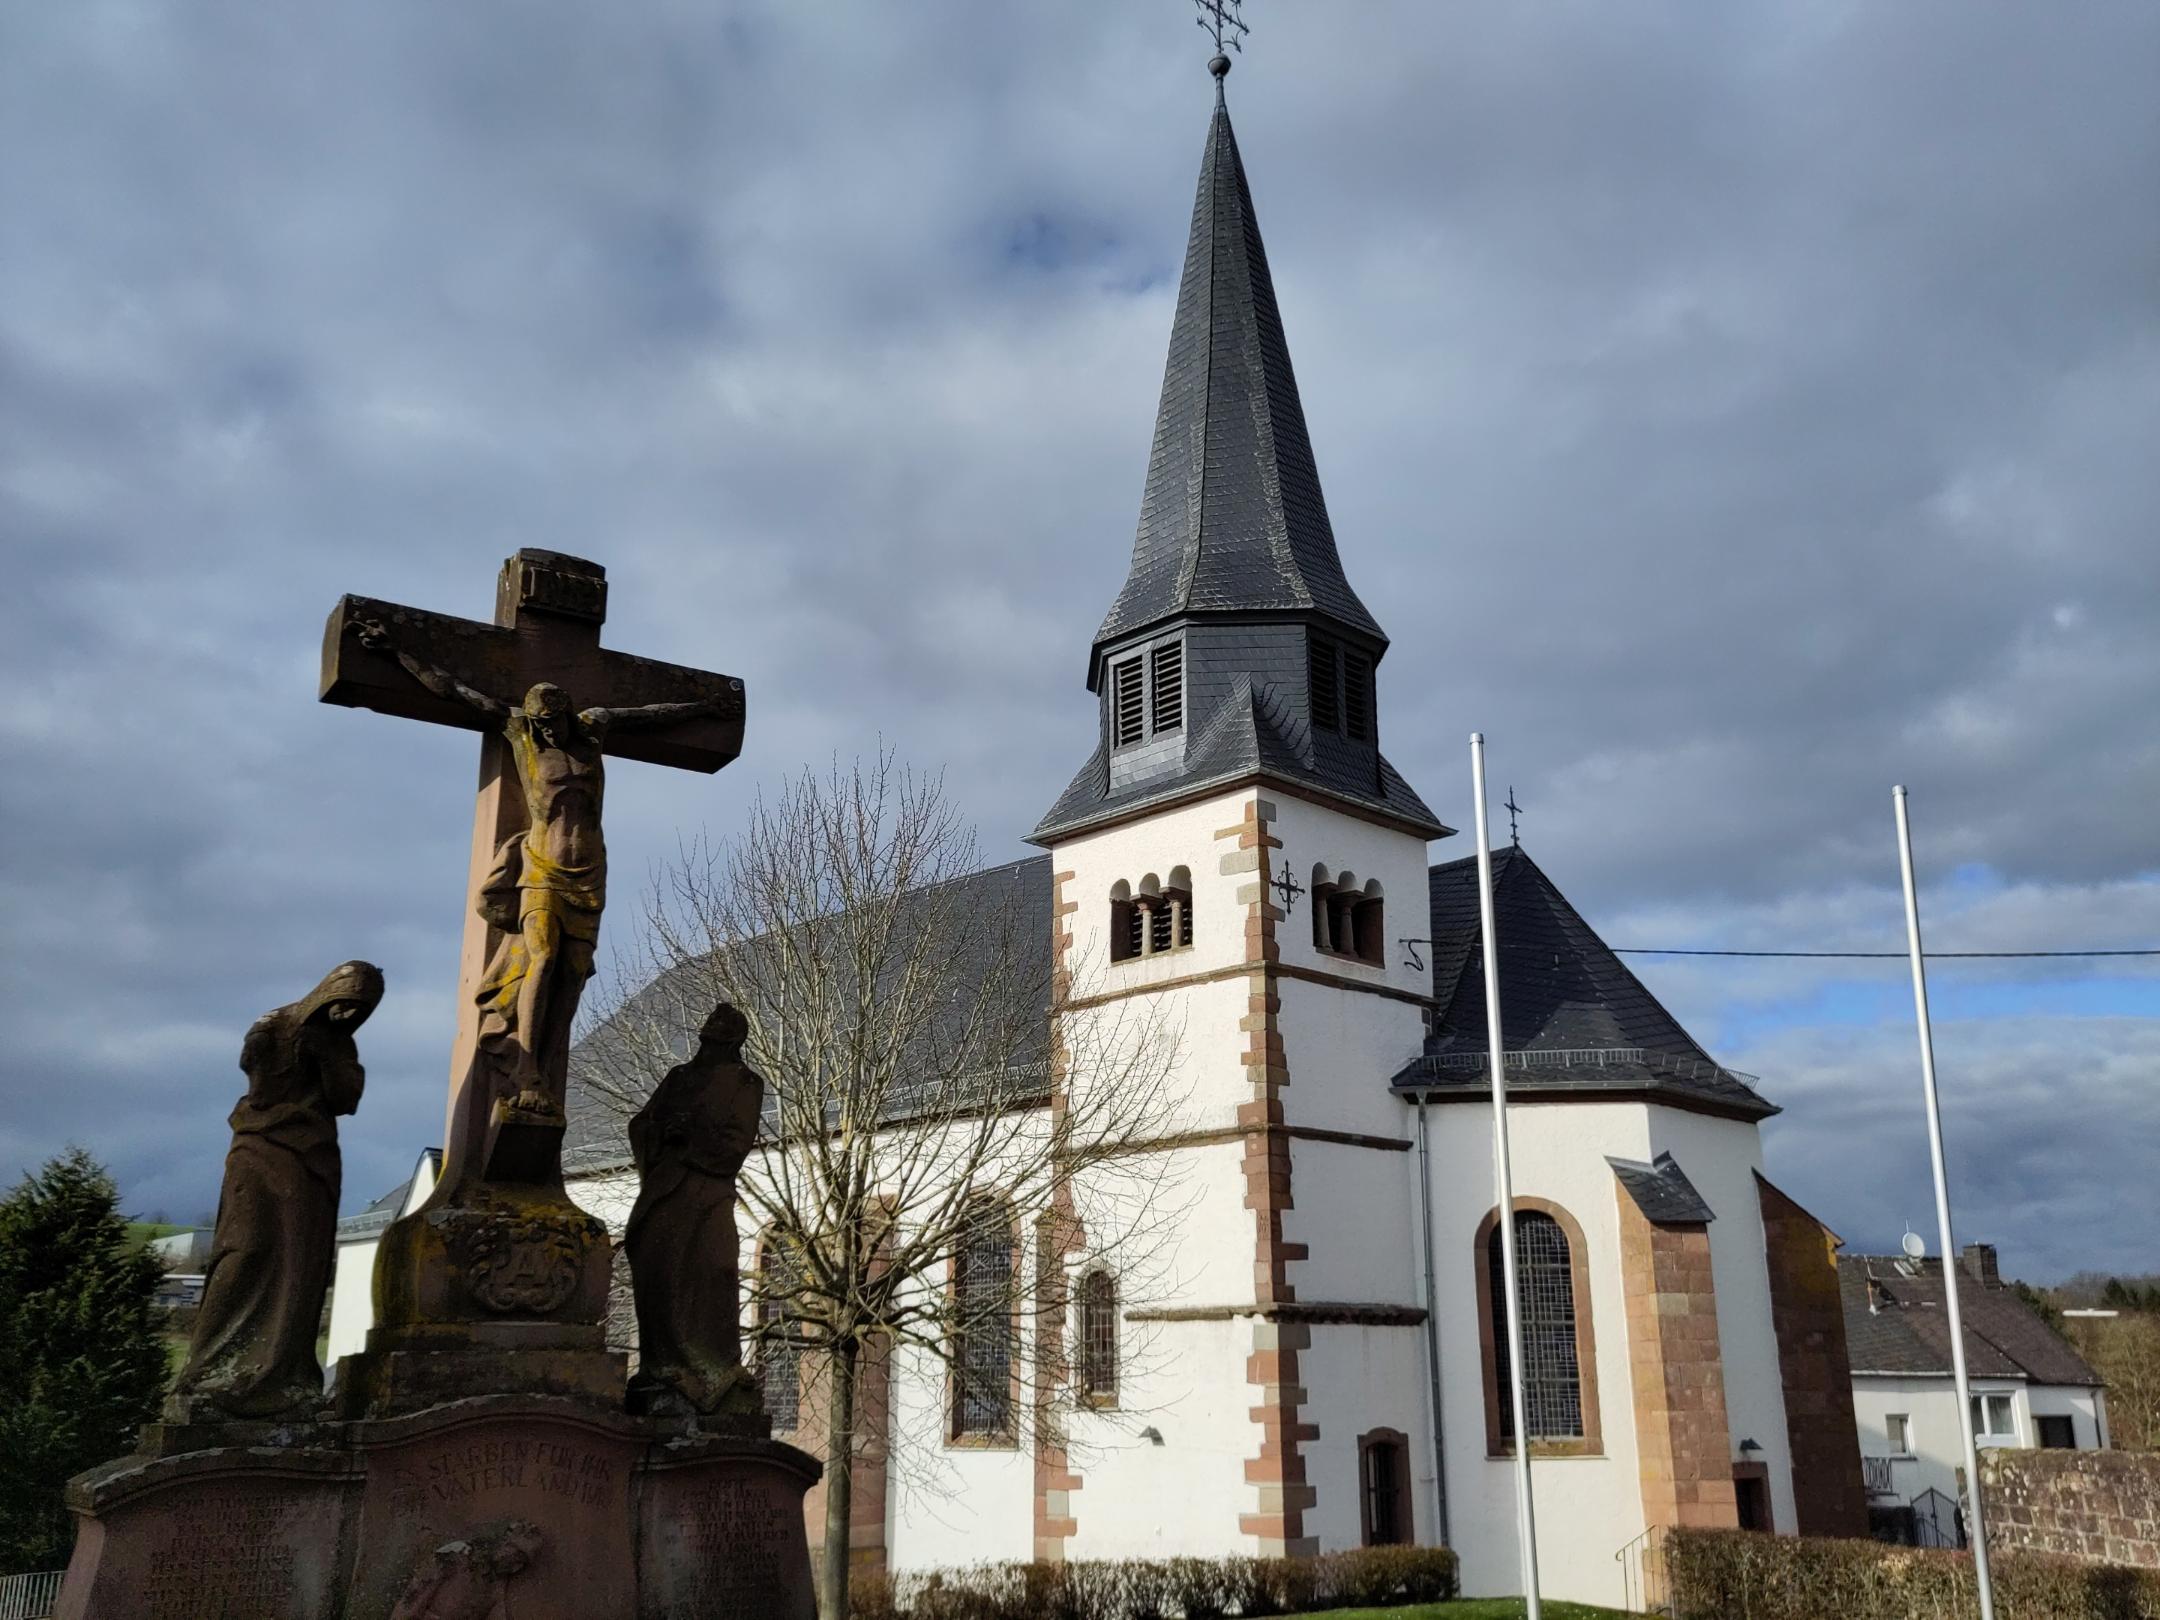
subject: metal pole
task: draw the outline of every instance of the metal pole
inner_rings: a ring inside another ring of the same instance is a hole
[[[1970,1520],[1969,1530],[1975,1562],[1980,1620],[1994,1620],[1993,1593],[1981,1499],[1981,1485],[1962,1324],[1957,1252],[1953,1235],[1907,805],[1906,789],[1900,785],[1893,788],[1928,1132],[1955,1387],[1959,1405]]]
[[[1447,1479],[1445,1473],[1445,1449],[1432,1206],[1431,1174],[1427,1118],[1427,1093],[1417,1093],[1416,1116],[1426,1314],[1426,1331],[1437,1544],[1451,1546]]]
[[[1497,944],[1482,733],[1472,733],[1471,740],[1489,1062],[1491,1077],[1497,1202],[1502,1243],[1505,1320],[1509,1359],[1514,1442],[1514,1475],[1523,1587],[1527,1620],[1542,1620],[1531,1481],[1512,1180],[1508,1127]]]

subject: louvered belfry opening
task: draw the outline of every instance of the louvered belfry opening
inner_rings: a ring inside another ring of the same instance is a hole
[[[1314,633],[1309,639],[1308,665],[1311,721],[1316,730],[1337,731],[1340,725],[1340,707],[1337,650],[1334,641]]]
[[[1142,660],[1136,656],[1118,662],[1113,667],[1112,697],[1114,713],[1113,730],[1115,746],[1124,747],[1139,743],[1145,736],[1144,690]]]
[[[1181,728],[1183,721],[1183,646],[1181,642],[1172,642],[1156,647],[1150,655],[1152,715],[1152,733],[1160,733]]]

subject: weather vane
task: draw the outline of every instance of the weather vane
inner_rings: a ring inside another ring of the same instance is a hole
[[[1504,805],[1510,816],[1510,832],[1511,844],[1519,848],[1518,820],[1521,808],[1515,802],[1512,786],[1510,786],[1507,799]]]
[[[1241,37],[1250,32],[1240,15],[1242,0],[1193,0],[1200,15],[1196,20],[1199,26],[1211,35],[1216,48],[1216,59],[1221,65],[1217,72],[1218,77],[1228,69],[1227,51],[1242,51]]]

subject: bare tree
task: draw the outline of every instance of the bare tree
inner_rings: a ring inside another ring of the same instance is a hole
[[[889,755],[821,776],[808,772],[756,803],[738,839],[686,848],[658,884],[639,952],[580,1049],[578,1084],[619,1116],[633,1112],[715,1002],[732,1001],[751,1017],[748,1057],[768,1083],[763,1140],[739,1180],[761,1255],[750,1286],[752,1324],[768,1377],[801,1359],[821,1394],[828,1440],[820,1599],[825,1620],[848,1614],[848,1540],[868,1362],[897,1353],[943,1371],[942,1439],[988,1429],[1016,1440],[1025,1409],[1038,1447],[1068,1444],[1062,1413],[1073,1399],[1066,1277],[1100,1266],[1135,1282],[1148,1274],[1174,1216],[1164,1142],[1177,1116],[1175,1040],[1140,999],[1092,998],[1045,883],[1030,889],[1019,866],[978,871],[973,835],[934,781],[897,768]]]

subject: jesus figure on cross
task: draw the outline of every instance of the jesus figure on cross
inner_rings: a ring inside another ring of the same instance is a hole
[[[388,652],[428,691],[477,710],[505,739],[525,801],[526,827],[498,847],[493,869],[474,901],[481,914],[503,934],[476,994],[483,1017],[483,1043],[509,1045],[511,1108],[560,1120],[563,1115],[570,1033],[585,982],[594,972],[594,951],[605,897],[606,857],[602,833],[603,747],[608,731],[662,727],[721,710],[726,698],[578,711],[563,688],[547,682],[534,683],[515,707],[396,647],[378,620],[358,620],[352,628],[363,647]]]

